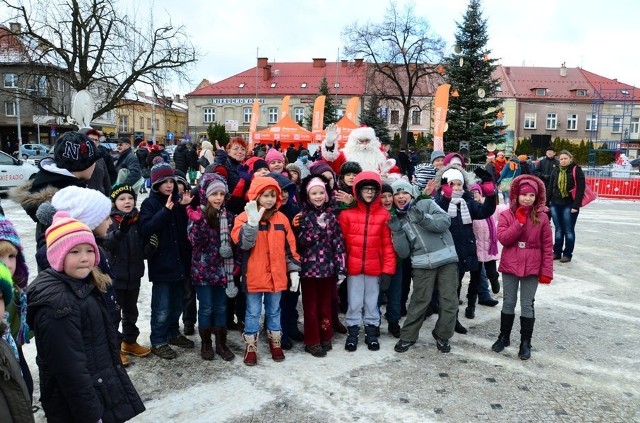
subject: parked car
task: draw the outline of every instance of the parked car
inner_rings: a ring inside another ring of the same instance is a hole
[[[20,150],[20,156],[22,159],[26,159],[31,156],[44,155],[48,153],[50,146],[39,144],[23,144]]]
[[[631,166],[636,168],[640,167],[640,158],[635,158],[637,159],[634,159],[629,162],[631,165]]]
[[[8,190],[10,188],[21,185],[31,179],[33,179],[38,171],[37,167],[15,158],[3,152],[0,152],[0,192]]]

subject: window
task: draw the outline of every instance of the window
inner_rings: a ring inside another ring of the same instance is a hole
[[[557,114],[555,113],[549,113],[547,114],[546,123],[546,129],[549,130],[556,130],[557,128]]]
[[[140,117],[140,126],[139,124],[140,129],[144,129],[144,118],[142,117]]]
[[[215,120],[215,110],[214,108],[206,107],[208,108],[203,108],[203,122],[206,123],[213,123]]]
[[[340,88],[340,84],[339,83],[335,83],[334,86],[335,89]]]
[[[567,117],[567,128],[565,129],[573,131],[577,130],[578,124],[578,115],[576,114],[568,114]]]
[[[391,110],[390,115],[390,124],[399,124],[399,110]]]
[[[269,109],[268,107],[268,123],[276,123],[278,119],[278,108],[274,107],[270,107]]]
[[[501,86],[497,86],[496,88],[496,92],[502,92],[502,90]]]
[[[17,74],[7,73],[8,74],[4,74],[4,87],[7,88],[14,88],[18,87],[18,76]]]
[[[252,108],[246,107],[244,108],[243,109],[243,123],[245,124],[249,124],[251,120],[252,110]]]
[[[274,82],[272,83],[271,83],[270,87],[272,88],[276,88],[277,84],[278,83]]]
[[[586,116],[586,121],[585,130],[588,131],[596,131],[597,129],[597,125],[598,115],[596,114],[590,114]]]
[[[151,124],[151,118],[147,118],[147,129],[151,129],[152,125]]]
[[[5,102],[5,115],[8,116],[16,116],[16,103],[14,102]]]
[[[299,123],[304,121],[304,108],[294,108],[294,120]]]
[[[155,129],[157,130],[159,127],[159,119],[156,119],[155,122]]]
[[[301,83],[301,88],[307,88],[307,84],[308,83],[305,82]]]
[[[640,118],[639,118],[636,117],[631,119],[630,128],[630,130],[631,134],[635,134],[636,138],[632,138],[635,139],[637,139],[637,135],[640,131]]]
[[[537,114],[535,113],[525,113],[524,120],[524,129],[536,129],[536,120]]]
[[[546,94],[546,89],[544,88],[537,88],[535,92],[536,95],[539,96],[545,96]]]
[[[119,127],[119,131],[122,132],[127,132],[129,131],[128,124],[128,116],[124,115],[122,115],[121,117],[120,115]]]
[[[586,96],[587,94],[587,90],[583,89],[579,89],[577,90],[576,91],[576,96]]]
[[[614,116],[613,118],[612,129],[612,133],[621,133],[622,131],[622,117],[620,116]]]
[[[411,124],[414,125],[420,125],[421,121],[421,111],[418,109],[413,109],[411,115]]]
[[[240,83],[238,86],[238,88],[244,88],[245,87],[245,83]]]

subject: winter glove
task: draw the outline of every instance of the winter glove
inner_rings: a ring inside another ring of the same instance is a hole
[[[143,251],[144,255],[144,257],[148,259],[152,257],[154,254],[158,246],[158,236],[154,233],[150,238],[148,243],[145,246]]]
[[[528,212],[528,208],[524,206],[520,206],[516,211],[515,215],[519,223],[522,225],[526,224]]]
[[[380,290],[382,291],[386,291],[389,289],[392,277],[392,275],[386,274],[383,273],[380,277]]]
[[[480,167],[479,167],[474,170],[475,175],[484,183],[485,182],[493,182],[493,178],[489,172],[484,169]]]
[[[495,186],[493,182],[487,181],[489,182],[482,182],[481,186],[483,193],[484,196],[494,196],[495,194]]]
[[[317,218],[317,223],[319,227],[324,229],[327,225],[326,217],[326,213],[321,213]]]
[[[340,274],[339,274],[337,278],[337,284],[338,286],[342,284],[346,278],[346,275]]]
[[[131,220],[132,216],[128,214],[127,214],[123,216],[118,228],[120,232],[124,233],[128,233],[129,230],[131,226]]]
[[[238,289],[233,281],[229,281],[231,282],[228,282],[225,291],[228,298],[234,298],[236,297],[238,293]]]
[[[442,178],[442,182],[441,189],[440,187],[443,196],[447,198],[451,198],[453,190],[453,188],[449,185],[447,180],[445,179],[447,178]]]
[[[300,213],[299,213],[295,215],[293,221],[292,220],[292,225],[294,229],[298,229],[300,227],[302,218],[302,214]]]
[[[388,225],[391,231],[394,232],[401,232],[402,230],[402,221],[396,216],[391,216],[390,221],[389,219]]]
[[[249,183],[251,182],[251,174],[249,173],[249,169],[247,165],[241,165],[237,167],[237,172],[240,178]]]
[[[289,275],[291,283],[290,289],[288,289],[292,292],[297,292],[298,290],[300,281],[299,280],[299,272],[291,272]]]
[[[539,282],[543,284],[550,284],[552,280],[552,278],[548,276],[544,275],[539,275]]]
[[[326,138],[325,139],[325,146],[328,147],[333,147],[338,137],[338,130],[336,125],[334,124],[329,124],[325,129]]]
[[[411,207],[408,212],[407,214],[409,218],[409,219],[412,223],[417,224],[424,220],[424,215],[422,211],[416,207]]]
[[[251,226],[258,226],[260,220],[265,210],[263,206],[258,211],[258,206],[256,200],[252,200],[245,205],[244,209],[247,214],[247,223]]]

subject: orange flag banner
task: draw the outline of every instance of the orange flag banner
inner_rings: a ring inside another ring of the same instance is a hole
[[[280,119],[284,118],[285,116],[289,115],[289,106],[290,96],[285,96],[283,99],[281,106],[281,110]]]
[[[249,130],[250,134],[250,138],[249,143],[251,149],[254,143],[254,135],[257,129],[258,124],[260,115],[260,106],[259,101],[256,97],[253,104],[251,117],[250,122]]]
[[[312,132],[315,133],[323,131],[324,111],[325,101],[326,97],[324,96],[318,96],[315,101],[314,106],[312,120]]]
[[[441,84],[436,91],[434,107],[434,145],[433,147],[434,151],[444,151],[444,147],[443,136],[444,136],[448,107],[450,84]]]
[[[348,119],[354,122],[357,122],[356,117],[358,112],[359,104],[359,97],[352,97],[348,102],[346,108],[345,114]]]

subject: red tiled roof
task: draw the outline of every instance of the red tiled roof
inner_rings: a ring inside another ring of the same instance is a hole
[[[288,63],[270,63],[270,77],[265,81],[263,75],[264,69],[254,67],[225,79],[197,89],[186,96],[218,96],[223,95],[246,96],[252,97],[256,95],[256,79],[258,87],[257,96],[268,96],[272,95],[281,97],[286,95],[303,96],[316,96],[323,76],[326,76],[327,81],[331,94],[355,96],[364,95],[366,63],[356,66],[352,61],[345,66],[339,62],[327,62],[325,67],[314,67],[312,62],[292,62]],[[334,88],[336,81],[340,84],[338,89]],[[302,87],[303,82],[307,84],[306,88]],[[241,89],[240,84],[245,84]]]
[[[582,100],[591,101],[593,98],[593,88],[589,82],[584,76],[579,68],[566,68],[566,76],[560,76],[560,67],[529,67],[503,66],[503,81],[506,77],[514,90],[513,95],[518,99],[526,99],[530,100],[537,99],[543,101],[551,99],[556,100],[578,101]],[[587,95],[578,97],[576,93],[577,88],[587,90]],[[536,95],[536,88],[542,88],[546,89],[546,96]]]
[[[26,48],[23,42],[7,28],[3,26],[0,26],[0,63],[6,63],[11,64],[24,63],[29,61],[29,56]]]
[[[583,69],[579,69],[582,73],[596,91],[596,94],[604,100],[631,100],[632,98],[636,101],[640,100],[640,90],[631,85],[618,82],[617,79],[609,79]]]

